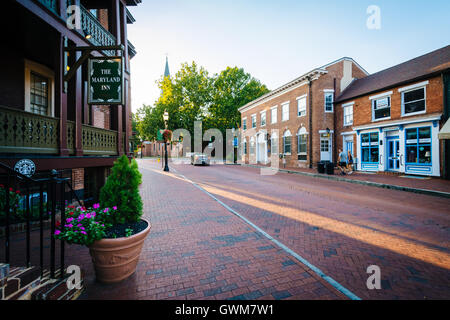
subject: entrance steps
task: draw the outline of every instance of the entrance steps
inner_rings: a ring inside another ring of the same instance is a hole
[[[50,279],[50,272],[46,269],[41,277],[39,267],[10,267],[9,264],[0,264],[0,300],[75,300],[80,296],[83,290],[83,280],[82,282],[81,289],[68,289],[66,282],[67,280],[67,276],[61,279],[59,270],[55,272],[55,279]]]

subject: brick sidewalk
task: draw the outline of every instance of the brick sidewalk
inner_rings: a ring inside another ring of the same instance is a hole
[[[128,279],[116,285],[105,285],[96,282],[87,248],[72,245],[67,251],[66,261],[70,264],[80,264],[86,273],[86,292],[82,295],[82,299],[346,299],[346,297],[305,266],[286,253],[215,201],[186,181],[171,173],[164,174],[156,162],[142,160],[139,164],[143,175],[143,182],[141,192],[144,201],[145,215],[151,222],[152,228],[149,236],[146,241],[136,273]]]
[[[334,176],[344,179],[364,181],[395,186],[419,189],[450,193],[450,180],[446,180],[433,177],[426,177],[407,175],[395,175],[376,173],[367,173],[358,171],[354,171],[351,175],[341,175],[339,170],[335,169],[333,177]],[[280,167],[279,169],[292,171],[309,174],[318,174],[317,169],[286,167]],[[262,165],[258,164],[257,167],[265,167]],[[321,176],[327,177],[326,173]]]

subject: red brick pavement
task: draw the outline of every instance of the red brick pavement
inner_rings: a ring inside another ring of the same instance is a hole
[[[194,186],[172,173],[163,173],[156,161],[145,160],[138,162],[144,177],[141,192],[144,201],[145,215],[151,222],[152,228],[149,236],[145,243],[136,274],[119,284],[107,285],[96,282],[87,248],[72,245],[67,251],[66,259],[68,263],[81,265],[86,274],[87,291],[83,294],[82,299],[253,299],[346,299],[346,297],[306,267],[281,250],[244,222]]]
[[[450,245],[449,241],[450,209],[450,200],[429,196],[309,177],[282,173],[272,176],[261,176],[258,169],[235,166],[214,165],[209,167],[195,167],[187,165],[172,165],[177,170],[289,247],[363,299],[450,299]],[[366,286],[366,268],[373,264],[381,266],[382,290],[368,290]]]

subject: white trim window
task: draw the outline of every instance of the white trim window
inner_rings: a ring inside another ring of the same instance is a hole
[[[289,119],[289,102],[282,104],[282,121],[285,122],[283,121],[288,121]]]
[[[343,117],[344,117],[343,121],[343,125],[346,126],[351,126],[353,123],[353,104],[349,104],[347,105],[343,105]]]
[[[271,110],[271,124],[273,124],[277,123],[277,107],[275,106],[276,107],[272,107]]]
[[[297,97],[298,111],[298,117],[302,117],[306,116],[306,103],[307,95],[305,95],[298,98]]]
[[[47,116],[54,116],[54,72],[46,67],[37,63],[25,59],[25,111]]]
[[[283,135],[283,153],[288,155],[292,154],[291,153],[292,135],[290,131],[288,130],[287,129]]]
[[[256,114],[253,114],[251,117],[251,122],[252,128],[256,128],[257,125]]]
[[[261,127],[267,126],[266,125],[266,111],[262,111],[260,114],[260,119]]]
[[[298,160],[301,161],[307,161],[307,137],[308,137],[307,133],[306,128],[302,127],[303,128],[300,128],[297,134],[297,150]]]
[[[251,156],[254,156],[255,154],[256,147],[255,142],[255,138],[252,136],[250,139],[250,145],[249,152]]]
[[[378,121],[383,120],[390,119],[391,115],[391,97],[389,96],[385,96],[380,98],[372,100],[372,121]]]
[[[402,115],[405,116],[421,114],[426,112],[426,88],[425,86],[417,88],[410,90],[401,92],[402,98]]]
[[[245,118],[247,117],[243,118],[243,123],[242,124],[243,130],[247,130],[247,118]]]
[[[324,109],[326,113],[331,113],[333,112],[334,94],[334,90],[328,90],[330,91],[324,90]]]

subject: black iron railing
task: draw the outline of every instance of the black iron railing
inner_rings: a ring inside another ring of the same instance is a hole
[[[17,261],[11,261],[11,227],[25,224],[25,240],[15,241],[19,248],[14,248],[14,253],[25,256],[25,265],[30,268],[32,259],[32,246],[37,245],[31,241],[38,237],[39,256],[34,258],[39,261],[41,275],[43,275],[45,267],[49,265],[50,276],[55,279],[57,258],[56,240],[54,236],[58,215],[61,222],[60,227],[63,231],[65,218],[65,208],[68,201],[75,199],[81,207],[80,201],[72,189],[70,182],[71,178],[61,176],[63,172],[54,170],[48,174],[35,178],[31,178],[15,171],[7,165],[0,163],[0,227],[4,228],[4,259],[6,263],[17,263]],[[63,241],[59,241],[59,276],[64,277],[64,260],[65,250]],[[50,261],[45,261],[44,252],[48,246],[44,242],[44,235],[49,232],[50,243]],[[32,231],[31,223],[39,226],[39,230]]]

